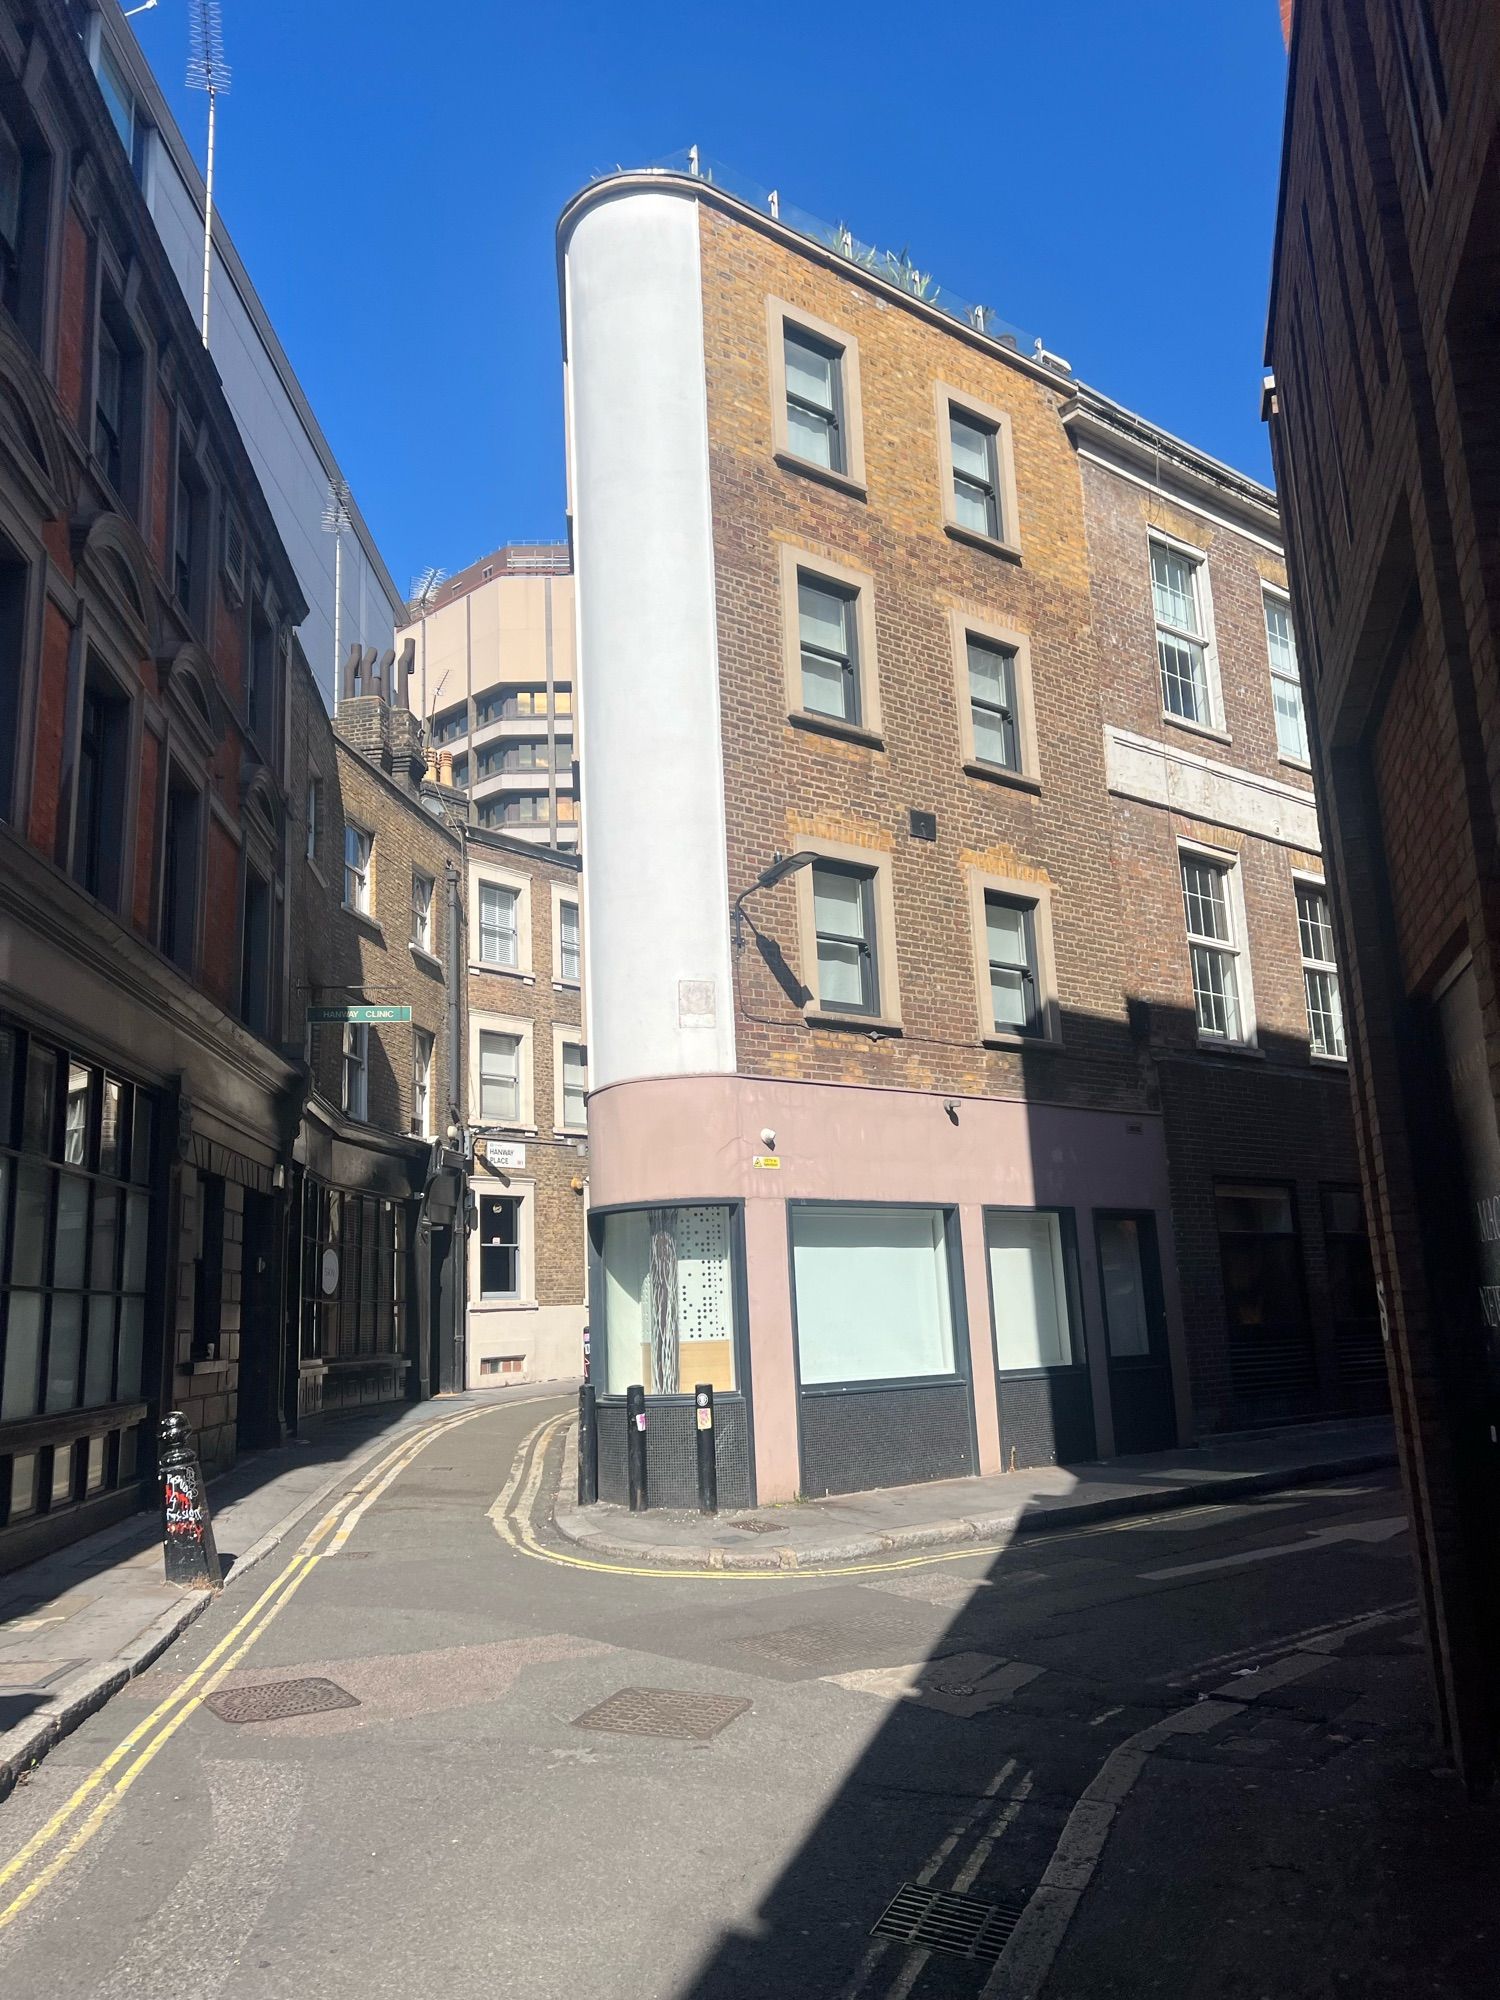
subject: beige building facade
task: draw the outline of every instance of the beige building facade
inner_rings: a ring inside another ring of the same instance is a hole
[[[425,723],[430,747],[453,754],[455,784],[469,795],[474,823],[509,837],[572,851],[578,843],[577,741],[575,732],[573,590],[567,545],[529,544],[505,546],[451,578],[429,584],[410,605],[410,622],[397,633],[398,654],[410,641],[413,654],[412,704]]]

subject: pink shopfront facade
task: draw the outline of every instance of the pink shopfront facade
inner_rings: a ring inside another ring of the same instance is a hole
[[[724,1505],[771,1501],[1167,1446],[1187,1434],[1186,1380],[1172,1270],[1165,1154],[1158,1120],[1022,1102],[865,1087],[703,1075],[619,1083],[591,1099],[592,1328],[604,1498],[623,1497],[623,1393],[635,1382],[647,1390],[655,1503],[690,1504],[692,1391],[711,1381],[719,1410],[720,1491]]]

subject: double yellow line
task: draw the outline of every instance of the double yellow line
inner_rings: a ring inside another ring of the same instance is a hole
[[[166,1743],[244,1658],[322,1559],[341,1551],[363,1514],[436,1437],[489,1411],[485,1409],[466,1412],[419,1427],[379,1460],[334,1504],[300,1545],[288,1565],[206,1655],[205,1659],[91,1771],[70,1797],[13,1857],[0,1866],[0,1893],[24,1875],[25,1883],[0,1910],[0,1933],[13,1923],[76,1858]],[[80,1821],[79,1817],[91,1800],[97,1801]],[[106,1784],[123,1763],[126,1768]]]
[[[540,1542],[531,1521],[540,1492],[545,1455],[555,1436],[576,1419],[566,1412],[537,1426],[519,1445],[510,1476],[487,1513],[499,1537],[517,1553],[557,1567],[621,1577],[737,1584],[816,1582],[837,1578],[893,1573],[964,1562],[1003,1553],[1016,1547],[1016,1539],[967,1542],[920,1553],[837,1564],[754,1568],[731,1568],[710,1564],[675,1566],[602,1560],[568,1553]],[[1046,1545],[1132,1531],[1161,1517],[1153,1513],[1047,1533]],[[1235,1503],[1229,1501],[1160,1511],[1175,1520],[1218,1512]]]

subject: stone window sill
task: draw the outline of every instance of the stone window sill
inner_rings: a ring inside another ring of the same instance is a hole
[[[444,969],[441,959],[433,952],[413,941],[409,947],[413,959],[427,969],[442,977]]]
[[[839,718],[822,716],[810,711],[799,710],[790,712],[788,719],[793,727],[811,734],[824,735],[879,751],[885,751],[885,741],[883,735],[864,726],[843,721]]]
[[[1162,715],[1163,723],[1186,733],[1225,745],[1231,744],[1233,739],[1229,732],[1212,725],[1198,723],[1163,710]]]
[[[784,469],[822,484],[862,501],[867,500],[867,486],[846,474],[818,464],[786,450],[777,450],[774,454],[776,463]]]
[[[1019,564],[1022,558],[1020,546],[1003,539],[988,536],[949,520],[944,522],[944,532],[950,539],[1006,561]]]
[[[1197,1037],[1199,1053],[1208,1053],[1240,1059],[1266,1060],[1266,1051],[1253,1043],[1243,1042],[1233,1042],[1201,1034]]]
[[[384,942],[385,938],[384,926],[373,915],[359,910],[345,901],[341,906],[344,912],[349,915],[361,926]]]
[[[803,1018],[808,1026],[821,1029],[831,1029],[869,1035],[877,1039],[900,1038],[905,1031],[899,1020],[881,1016],[856,1014],[825,1010],[815,1006],[805,1010]]]
[[[962,766],[965,775],[1000,786],[1039,796],[1042,790],[1041,782],[1037,777],[971,759],[965,761]]]
[[[991,1032],[981,1036],[982,1045],[988,1049],[1000,1051],[1029,1051],[1062,1052],[1064,1046],[1060,1038],[1046,1035],[1028,1035]]]
[[[467,966],[471,973],[498,977],[516,981],[529,986],[535,984],[535,975],[517,968],[503,966],[492,962],[470,960]]]

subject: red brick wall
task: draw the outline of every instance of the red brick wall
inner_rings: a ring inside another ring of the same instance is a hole
[[[44,617],[42,655],[40,660],[29,835],[32,845],[50,858],[55,847],[61,786],[63,747],[67,709],[68,675],[71,629],[59,608],[49,601]]]

